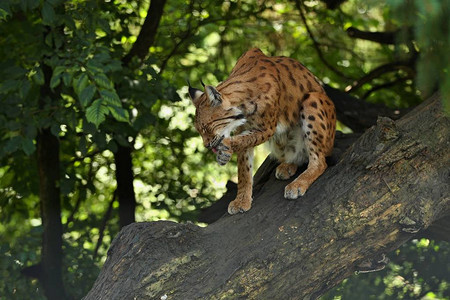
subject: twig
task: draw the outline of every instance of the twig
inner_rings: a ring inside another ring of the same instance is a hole
[[[175,45],[168,55],[162,61],[159,73],[161,75],[165,69],[168,62],[176,53],[179,47],[194,34],[192,33],[195,32],[200,28],[208,24],[212,24],[224,21],[228,23],[230,21],[237,20],[250,17],[251,16],[257,16],[268,8],[265,5],[265,1],[260,5],[260,9],[247,15],[243,15],[233,16],[231,14],[227,13],[226,17],[214,18],[208,18],[201,21],[195,26],[188,25],[188,29],[180,37],[180,39]],[[165,25],[160,27],[166,27]],[[190,17],[189,21],[192,19]]]
[[[345,89],[346,92],[352,92],[358,89],[365,84],[382,75],[389,72],[400,70],[404,70],[413,77],[415,73],[415,71],[411,65],[411,61],[398,61],[396,62],[388,63],[380,66],[374,69],[364,76]]]
[[[341,77],[346,79],[348,80],[352,80],[348,76],[339,70],[337,69],[326,60],[324,55],[320,48],[320,44],[318,42],[315,38],[308,24],[304,13],[303,10],[301,2],[299,0],[295,0],[295,3],[298,10],[301,18],[310,37],[313,43],[313,45],[321,61],[332,71]]]
[[[398,84],[399,83],[406,81],[406,80],[412,78],[408,76],[406,77],[402,77],[390,82],[388,82],[378,85],[375,86],[364,94],[362,97],[362,99],[366,99],[370,96],[369,95],[378,90],[383,89],[389,88]]]
[[[64,231],[67,231],[68,226],[74,219],[75,214],[78,210],[82,201],[82,197],[78,196],[78,198],[74,207],[72,211],[65,224],[64,225]]]
[[[93,260],[97,259],[96,258],[104,236],[104,232],[108,221],[110,217],[112,212],[113,204],[117,197],[117,188],[114,192],[113,197],[109,204],[108,208],[104,216],[101,224],[99,228],[99,236],[93,255]]]

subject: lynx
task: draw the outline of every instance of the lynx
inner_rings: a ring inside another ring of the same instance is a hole
[[[251,208],[253,177],[252,179],[253,147],[268,141],[272,156],[280,162],[275,175],[277,179],[286,180],[290,178],[296,173],[298,166],[308,162],[307,169],[289,184],[285,188],[284,197],[288,199],[296,199],[304,194],[310,186],[327,168],[325,157],[331,155],[334,143],[336,118],[335,107],[314,75],[302,64],[291,58],[279,56],[271,57],[265,56],[260,49],[255,48],[248,51],[241,56],[232,70],[229,78],[215,87],[203,84],[204,91],[189,86],[189,94],[196,108],[195,127],[201,136],[205,147],[215,152],[217,161],[221,165],[225,165],[230,159],[233,153],[237,153],[238,171],[238,190],[236,199],[231,202],[228,207],[229,215],[247,211]]]

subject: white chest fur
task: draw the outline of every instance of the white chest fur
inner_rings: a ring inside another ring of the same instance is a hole
[[[275,135],[271,137],[267,143],[271,152],[272,156],[281,162],[294,163],[300,165],[308,161],[308,156],[307,151],[304,140],[304,133],[300,125],[293,127],[289,128],[279,124],[276,130]]]

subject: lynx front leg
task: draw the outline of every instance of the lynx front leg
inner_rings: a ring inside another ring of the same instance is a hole
[[[237,195],[236,199],[231,202],[228,207],[228,214],[234,214],[247,211],[251,208],[252,198],[252,191],[253,179],[252,175],[253,157],[253,148],[248,148],[248,149],[238,152],[238,188]]]

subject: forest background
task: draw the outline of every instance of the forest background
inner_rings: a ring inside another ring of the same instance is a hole
[[[226,79],[238,57],[250,47],[259,47],[268,55],[283,55],[298,59],[326,84],[370,103],[375,103],[399,113],[418,104],[434,92],[440,91],[445,109],[450,110],[449,50],[450,46],[450,1],[391,0],[279,1],[274,0],[220,1],[171,1],[8,0],[0,2],[0,278],[0,299],[41,299],[62,297],[80,299],[90,289],[104,261],[111,241],[123,226],[135,222],[165,219],[181,222],[198,222],[199,211],[221,197],[228,179],[234,179],[235,163],[219,169],[213,155],[206,151],[192,125],[194,110],[187,96],[186,79],[198,86],[200,81],[213,85]],[[326,295],[323,299],[449,299],[450,247],[446,241],[418,237],[390,254],[391,262],[384,271],[351,277]],[[338,129],[346,133],[359,130],[341,120]],[[267,153],[260,148],[256,159],[261,163]]]

